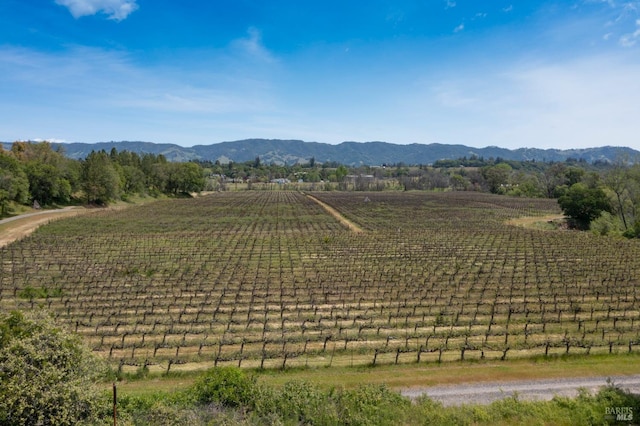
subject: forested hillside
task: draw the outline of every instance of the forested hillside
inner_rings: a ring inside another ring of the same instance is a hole
[[[194,160],[225,163],[250,161],[259,156],[265,164],[275,163],[281,165],[303,164],[314,158],[318,163],[339,162],[347,166],[394,164],[402,163],[408,165],[431,164],[439,160],[469,157],[500,158],[517,161],[560,162],[570,159],[581,160],[591,163],[598,161],[614,161],[617,156],[624,155],[631,157],[640,156],[640,152],[629,148],[609,146],[571,150],[526,148],[511,150],[494,146],[479,148],[462,145],[438,144],[396,144],[385,142],[344,142],[336,145],[298,140],[256,139],[243,140],[185,147],[174,144],[161,144],[133,141],[90,143],[67,143],[56,145],[62,147],[69,157],[77,159],[85,158],[91,151],[104,150],[108,152],[115,147],[119,151],[128,151],[140,154],[151,153],[164,156],[167,160],[180,162]],[[5,143],[7,150],[11,144]]]

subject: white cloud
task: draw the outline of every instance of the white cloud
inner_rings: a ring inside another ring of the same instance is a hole
[[[222,140],[215,133],[234,124],[248,132],[255,117],[270,114],[277,110],[278,101],[254,61],[229,61],[234,57],[223,52],[199,52],[197,61],[192,67],[154,66],[140,66],[135,57],[125,52],[82,47],[74,47],[65,52],[52,54],[28,49],[0,46],[0,69],[6,71],[0,81],[0,91],[3,95],[0,104],[0,114],[7,124],[1,126],[4,140],[31,139],[48,135],[72,141],[127,140],[148,140],[174,142],[187,140],[191,143],[203,143]],[[262,135],[256,132],[250,136]]]
[[[463,31],[465,27],[463,22],[462,24],[461,24],[454,28],[454,33],[457,33]]]
[[[243,53],[254,59],[257,59],[266,62],[274,62],[275,59],[269,50],[265,48],[262,42],[262,34],[257,28],[251,27],[247,31],[247,37],[238,39],[232,42],[232,46],[238,49]]]
[[[26,140],[37,142],[42,142],[59,143],[63,143],[68,142],[68,141],[64,139],[52,138],[29,138]]]
[[[85,16],[94,15],[98,13],[103,13],[108,15],[108,19],[119,21],[126,19],[127,16],[139,8],[135,0],[55,0],[56,4],[63,6],[68,8],[70,12],[76,19]]]
[[[446,9],[452,8],[456,7],[456,1],[452,0],[446,0]]]
[[[640,19],[636,20],[636,25],[637,29],[632,33],[624,34],[624,35],[620,37],[619,42],[621,46],[626,47],[631,47],[635,45],[637,41],[640,36]]]
[[[603,56],[575,60],[553,64],[534,64],[513,70],[504,76],[503,86],[495,100],[487,99],[487,104],[495,106],[496,111],[504,112],[505,122],[510,123],[511,138],[529,139],[529,145],[542,144],[555,145],[560,148],[564,144],[577,144],[585,146],[614,145],[635,145],[634,136],[640,130],[635,115],[637,99],[640,94],[640,83],[636,78],[640,69],[638,65],[622,57]]]
[[[570,148],[608,145],[638,147],[637,136],[640,132],[640,123],[637,119],[637,100],[640,96],[640,66],[632,54],[618,51],[618,54],[577,58],[560,61],[522,60],[517,63],[501,62],[471,69],[463,67],[436,74],[426,74],[420,77],[412,91],[403,93],[398,105],[407,106],[402,111],[414,124],[409,123],[408,128],[414,131],[417,126],[422,126],[427,139],[417,140],[423,142],[436,141],[481,146],[494,145],[508,147]]]

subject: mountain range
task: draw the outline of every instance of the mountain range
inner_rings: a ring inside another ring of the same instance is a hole
[[[61,147],[66,156],[77,159],[85,158],[91,151],[104,150],[108,152],[113,148],[139,153],[163,154],[169,161],[207,160],[221,163],[253,161],[258,156],[263,163],[289,164],[306,163],[312,158],[318,163],[336,162],[350,166],[392,164],[402,163],[407,165],[430,164],[438,160],[476,156],[486,158],[501,158],[507,160],[561,162],[571,158],[586,161],[590,163],[597,161],[612,161],[621,155],[631,158],[640,158],[640,151],[625,147],[606,146],[594,148],[561,150],[557,149],[520,148],[513,150],[492,146],[482,148],[434,143],[430,144],[413,144],[403,145],[384,142],[344,142],[336,145],[298,140],[256,139],[246,139],[237,141],[185,147],[179,145],[129,141],[89,143],[53,143]],[[3,143],[5,149],[10,149],[11,143]]]

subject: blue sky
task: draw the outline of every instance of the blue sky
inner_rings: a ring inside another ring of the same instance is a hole
[[[340,0],[306,1],[270,0],[0,0],[0,141],[49,139],[70,142],[137,140],[190,146],[249,138],[280,138],[332,143],[347,141],[384,141],[396,143],[441,143],[507,147],[570,148],[610,145],[640,148],[640,1],[594,0],[557,1],[479,0]]]

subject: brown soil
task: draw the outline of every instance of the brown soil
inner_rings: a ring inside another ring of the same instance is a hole
[[[38,212],[38,214],[28,214],[4,224],[0,224],[0,247],[5,246],[19,239],[26,237],[36,230],[40,226],[48,223],[53,220],[65,217],[75,216],[88,211],[84,209],[62,209],[60,210],[54,210],[43,212]]]

